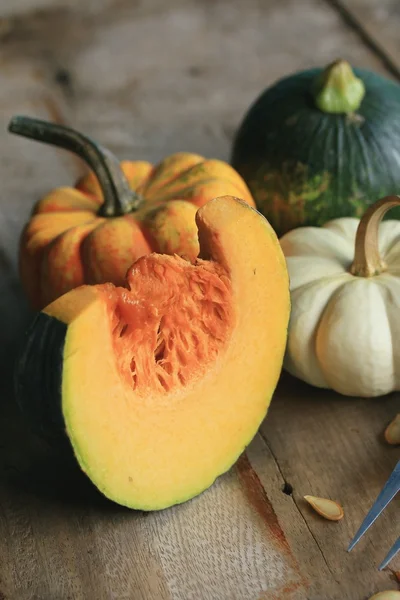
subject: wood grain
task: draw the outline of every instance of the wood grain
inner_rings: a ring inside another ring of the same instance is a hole
[[[290,599],[301,598],[300,592],[305,590],[305,583],[268,497],[246,457],[242,457],[235,468],[217,481],[213,487],[192,501],[165,511],[148,514],[131,511],[113,505],[97,495],[84,478],[67,463],[60,468],[49,450],[30,438],[27,432],[16,428],[14,424],[3,453],[9,457],[2,466],[3,473],[0,500],[5,522],[0,525],[8,533],[0,539],[0,556],[13,558],[11,564],[3,561],[0,566],[1,591],[5,597],[32,598],[34,593],[40,598],[88,598],[93,591],[97,598],[210,598],[279,598],[284,589]],[[280,494],[281,481],[272,458],[267,454],[271,479],[277,480],[277,489]]]
[[[398,532],[393,529],[399,505],[397,501],[392,502],[370,531],[349,555],[346,551],[347,546],[398,460],[398,449],[389,446],[383,439],[383,430],[398,410],[399,400],[398,393],[374,400],[366,400],[342,397],[332,392],[318,390],[285,375],[276,394],[268,417],[262,426],[261,432],[275,458],[283,478],[293,486],[292,498],[308,527],[330,572],[330,579],[339,583],[345,581],[347,586],[340,586],[338,598],[363,598],[374,592],[390,588],[397,589],[392,572],[400,563],[395,561],[386,571],[378,572],[376,568],[398,536]],[[344,507],[345,518],[337,523],[331,523],[316,515],[302,498],[307,494],[334,499]],[[355,571],[359,576],[353,578]]]
[[[297,69],[326,64],[343,53],[352,63],[387,73],[380,57],[375,55],[329,3],[322,0],[275,0],[222,1],[102,0],[82,3],[78,0],[0,0],[0,336],[0,600],[130,599],[205,600],[362,600],[379,589],[397,588],[389,570],[379,574],[375,568],[397,534],[391,527],[396,508],[395,502],[350,556],[344,549],[397,458],[397,450],[384,446],[380,433],[399,405],[396,396],[372,402],[343,399],[329,393],[313,390],[284,376],[260,434],[233,468],[200,497],[183,505],[152,514],[129,511],[103,500],[72,464],[57,462],[50,449],[30,434],[13,404],[11,369],[18,344],[30,316],[17,276],[17,240],[34,201],[53,187],[71,183],[82,170],[81,163],[66,153],[7,135],[7,123],[12,114],[23,113],[70,123],[96,138],[122,157],[141,158],[156,161],[175,150],[188,150],[227,159],[233,134],[246,108],[266,85]],[[301,500],[305,493],[327,495],[343,502],[346,518],[336,525],[320,520]]]
[[[333,6],[337,9],[347,23],[360,35],[362,39],[374,52],[382,61],[385,66],[395,78],[400,79],[400,41],[398,33],[400,22],[400,5],[398,0],[381,0],[377,2],[374,0],[329,0]]]

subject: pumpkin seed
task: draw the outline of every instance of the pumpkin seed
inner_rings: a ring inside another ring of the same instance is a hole
[[[388,591],[383,591],[376,594],[372,596],[369,600],[400,600],[400,591],[390,590],[386,590]]]
[[[400,444],[400,413],[395,416],[395,417],[387,427],[384,433],[385,440],[392,445],[396,445]]]
[[[315,511],[328,520],[337,521],[343,518],[344,514],[343,508],[336,502],[332,500],[313,496],[307,495],[303,497],[314,509]]]

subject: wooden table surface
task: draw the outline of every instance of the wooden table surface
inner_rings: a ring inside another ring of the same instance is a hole
[[[6,124],[16,112],[48,118],[79,127],[123,158],[156,160],[173,151],[188,150],[227,160],[234,130],[249,104],[265,86],[291,71],[327,63],[339,56],[400,79],[400,4],[398,0],[217,0],[86,0],[0,0],[0,170],[1,180],[0,229],[0,388],[0,600],[153,600],[364,600],[381,589],[399,589],[400,560],[378,573],[377,566],[398,535],[399,502],[394,501],[352,553],[345,552],[349,541],[400,456],[397,448],[391,448],[382,441],[383,428],[399,409],[398,394],[375,400],[350,399],[309,387],[283,375],[267,418],[250,447],[233,468],[200,497],[172,509],[149,514],[126,510],[103,499],[69,465],[56,464],[50,450],[31,436],[13,405],[11,370],[16,347],[30,316],[18,282],[16,267],[18,236],[35,200],[54,186],[71,183],[83,167],[69,155],[6,134]],[[336,524],[316,516],[302,498],[306,493],[340,500],[346,517]]]

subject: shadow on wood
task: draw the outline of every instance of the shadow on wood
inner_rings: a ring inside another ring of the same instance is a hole
[[[38,448],[32,452],[32,447],[28,449],[26,444],[27,459],[29,455],[29,463],[25,467],[19,468],[12,465],[6,465],[3,470],[3,478],[8,486],[13,488],[16,492],[28,494],[32,494],[45,503],[44,507],[48,504],[55,505],[63,505],[67,507],[90,507],[98,509],[103,513],[120,511],[132,513],[131,509],[123,507],[112,502],[103,496],[79,468],[72,457],[54,454],[50,448]],[[39,446],[40,442],[32,445]]]
[[[12,496],[14,492],[34,495],[47,503],[69,506],[92,506],[107,512],[118,510],[125,511],[129,510],[110,501],[102,495],[80,469],[73,456],[72,450],[66,436],[58,441],[56,445],[51,445],[31,431],[29,425],[17,405],[13,389],[13,378],[14,364],[23,339],[23,332],[19,331],[18,343],[13,344],[10,352],[1,351],[2,365],[0,372],[0,396],[2,400],[0,404],[0,487],[7,486]]]

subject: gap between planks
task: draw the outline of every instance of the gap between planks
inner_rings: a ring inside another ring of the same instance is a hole
[[[307,528],[317,547],[325,564],[331,575],[333,580],[338,584],[340,583],[335,576],[321,547],[316,537],[312,531],[308,523],[295,498],[293,493],[289,494],[289,495],[302,520]],[[281,476],[284,483],[287,483],[286,479],[277,458],[270,445],[264,433],[260,429],[258,433],[266,446]]]
[[[302,596],[302,600],[320,600],[324,598],[332,600],[351,600],[345,597],[339,588],[339,584],[317,540],[293,495],[284,493],[283,489],[287,479],[284,475],[283,471],[263,432],[260,428],[252,443],[246,449],[246,454],[251,466],[273,505],[279,523],[282,524],[283,532],[288,542],[288,546],[293,557],[297,562],[305,587],[306,596]],[[272,464],[279,484],[279,491],[276,493],[276,483],[271,489],[271,471],[267,463]],[[278,493],[286,496],[285,501],[277,501]],[[318,572],[318,578],[314,575]],[[287,526],[290,521],[291,527]]]
[[[339,0],[325,0],[327,4],[337,11],[345,23],[357,33],[361,40],[382,62],[384,66],[391,75],[400,81],[400,55],[398,58],[396,52],[386,37],[382,35],[378,25],[373,20],[369,20],[364,17],[362,7],[355,5],[351,2]]]

